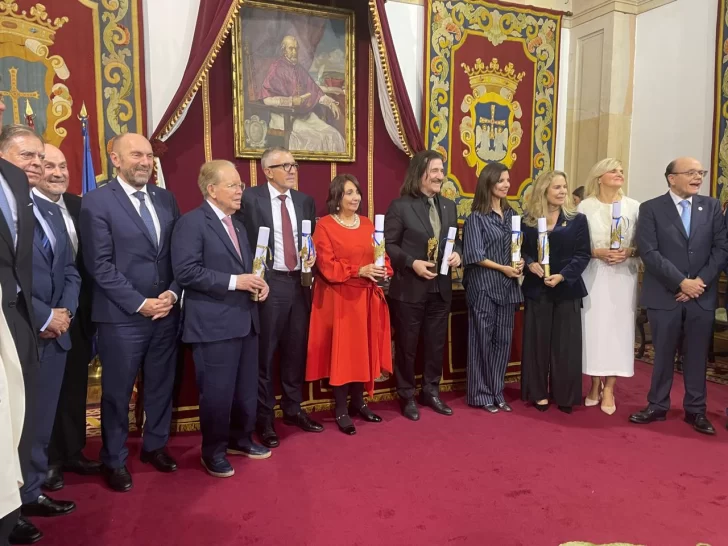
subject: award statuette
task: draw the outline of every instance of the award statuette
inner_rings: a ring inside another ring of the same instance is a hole
[[[426,268],[433,273],[435,274],[438,255],[439,245],[438,241],[436,237],[428,238],[427,255],[427,260],[431,264]]]
[[[311,235],[311,220],[302,220],[302,237],[300,254],[301,262],[301,286],[308,287],[312,286],[312,272],[310,267],[306,266],[306,262],[312,257],[315,256],[315,250]]]
[[[449,267],[448,262],[453,250],[454,245],[454,241],[457,233],[457,227],[449,227],[448,234],[444,251],[443,256],[440,272],[441,275],[447,275],[449,271]]]
[[[523,235],[521,231],[521,216],[515,215],[512,218],[512,242],[511,246],[512,258],[512,267],[516,269],[519,265],[521,260],[521,250],[523,239]]]
[[[538,218],[538,254],[539,264],[543,267],[545,277],[549,277],[551,275],[550,270],[549,245],[547,227],[547,218]]]
[[[266,267],[266,253],[267,253],[270,230],[268,227],[260,227],[259,230],[253,263],[252,270],[252,274],[264,279],[264,274]],[[258,301],[259,295],[257,291],[251,293],[251,299],[256,302]]]
[[[622,229],[621,206],[621,201],[612,202],[612,215],[610,237],[610,249],[614,250],[618,250],[621,248],[622,238]]]
[[[374,264],[378,267],[385,267],[385,241],[383,232],[384,228],[384,215],[380,214],[375,215],[373,242],[374,242]]]

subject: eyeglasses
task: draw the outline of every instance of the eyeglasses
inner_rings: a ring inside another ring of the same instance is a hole
[[[245,183],[242,183],[238,184],[228,184],[224,185],[225,188],[229,190],[241,190],[241,191],[245,189],[246,185]]]
[[[692,178],[698,177],[703,178],[707,175],[708,171],[706,170],[688,170],[690,171],[678,172],[669,173],[677,175],[681,174],[686,175]]]
[[[272,169],[277,168],[283,168],[285,172],[286,172],[290,173],[293,168],[294,170],[294,167],[297,171],[299,168],[299,164],[297,163],[283,163],[285,164],[281,164],[271,165],[266,168],[268,168]]]

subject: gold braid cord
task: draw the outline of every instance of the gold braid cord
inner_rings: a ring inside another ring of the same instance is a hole
[[[155,138],[162,139],[171,132],[199,89],[202,83],[206,78],[230,32],[234,21],[238,14],[244,0],[235,0],[232,4],[228,12],[226,20],[219,31],[214,43],[205,60],[199,70],[194,81],[184,96],[181,102],[170,119],[164,126]]]
[[[398,105],[394,97],[394,87],[389,69],[388,54],[383,40],[381,24],[378,11],[375,0],[369,0],[369,7],[372,17],[373,25],[379,57],[381,62],[386,85],[388,99],[391,107],[399,139],[406,154],[410,157],[414,155],[405,137]]]

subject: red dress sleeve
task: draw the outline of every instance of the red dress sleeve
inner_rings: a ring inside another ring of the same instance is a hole
[[[328,232],[324,222],[320,222],[315,231],[313,237],[316,253],[316,262],[315,266],[318,272],[324,279],[330,283],[343,283],[353,277],[358,277],[359,264],[351,264],[348,260],[337,258],[335,250],[334,244]]]

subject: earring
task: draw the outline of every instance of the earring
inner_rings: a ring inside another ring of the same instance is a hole
[[[340,209],[339,205],[338,207],[337,205],[336,210],[339,211]]]

